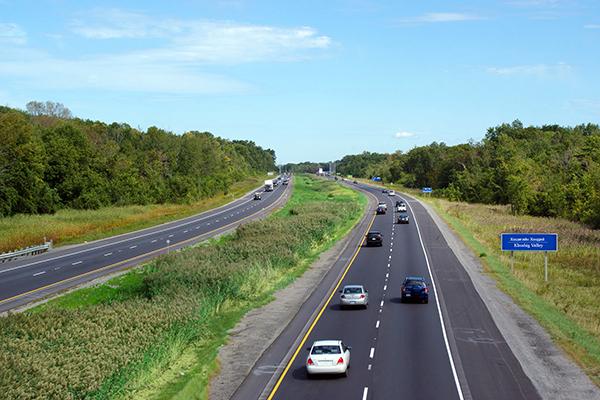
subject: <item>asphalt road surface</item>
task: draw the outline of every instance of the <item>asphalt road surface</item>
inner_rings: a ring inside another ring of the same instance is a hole
[[[369,290],[369,304],[367,309],[341,310],[335,281],[323,281],[313,294],[317,299],[308,299],[294,319],[256,364],[253,371],[238,389],[232,399],[404,399],[507,399],[540,399],[539,395],[501,335],[463,268],[447,245],[440,232],[425,210],[418,202],[408,199],[409,225],[394,224],[394,202],[401,197],[384,195],[381,190],[364,185],[354,185],[388,203],[388,214],[374,216],[370,230],[380,230],[384,236],[384,247],[359,247],[351,260],[339,269],[347,271],[339,281],[341,287],[346,284],[362,284]],[[305,368],[307,349],[315,340],[340,339],[352,347],[349,377],[334,376],[308,377]],[[400,286],[407,275],[423,276],[430,286],[429,304],[404,304],[400,302]],[[323,304],[322,313],[318,314],[318,300]]]
[[[81,245],[56,250],[40,255],[0,264],[0,312],[4,312],[55,293],[142,262],[163,253],[215,236],[231,229],[245,221],[264,216],[285,199],[289,193],[288,186],[280,185],[272,192],[262,193],[262,200],[253,200],[252,193],[227,205],[191,217],[150,228]]]

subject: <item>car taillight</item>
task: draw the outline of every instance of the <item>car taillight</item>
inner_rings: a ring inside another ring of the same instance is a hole
[[[365,298],[365,296],[366,295],[362,294],[360,296],[361,300],[363,298]]]
[[[311,358],[308,358],[307,363],[309,365],[314,365],[314,364]]]
[[[428,288],[426,288],[428,287],[424,288],[424,292],[427,293],[428,293]]]
[[[341,357],[340,357],[337,362],[338,366],[339,364],[343,364],[344,362],[343,358]]]

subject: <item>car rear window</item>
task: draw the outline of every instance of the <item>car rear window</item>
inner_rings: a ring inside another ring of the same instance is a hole
[[[311,354],[319,355],[320,354],[341,354],[341,350],[339,346],[337,345],[330,345],[326,346],[314,346],[312,350]]]
[[[344,294],[360,294],[362,293],[362,289],[357,287],[353,288],[345,288],[344,290]]]
[[[406,282],[406,286],[425,286],[425,283],[423,281],[415,280],[409,280]]]

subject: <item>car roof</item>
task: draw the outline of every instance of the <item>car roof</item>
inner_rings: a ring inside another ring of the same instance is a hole
[[[313,346],[330,346],[339,345],[341,344],[341,340],[318,340],[313,343]]]
[[[351,285],[346,285],[345,284],[344,289],[347,288],[361,288],[362,290],[363,286],[364,285],[357,285],[349,284]]]
[[[426,280],[422,277],[416,276],[408,276],[404,279],[407,280],[411,280],[424,281]]]

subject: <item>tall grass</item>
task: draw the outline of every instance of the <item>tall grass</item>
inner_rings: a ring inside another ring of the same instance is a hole
[[[35,244],[42,243],[44,238],[52,239],[55,244],[68,244],[94,240],[151,226],[185,217],[223,205],[242,195],[261,184],[265,176],[249,178],[233,184],[228,193],[201,200],[190,204],[160,204],[140,206],[107,207],[96,210],[85,210],[63,209],[58,211],[54,214],[32,215],[19,214],[15,216],[0,218],[0,252],[5,252]]]
[[[284,208],[266,220],[243,225],[232,235],[202,246],[157,258],[132,279],[123,278],[109,282],[110,290],[97,288],[87,289],[87,295],[71,294],[81,301],[64,301],[52,302],[37,312],[8,316],[0,321],[0,392],[5,399],[34,399],[49,398],[66,399],[89,398],[106,399],[132,396],[151,383],[188,348],[195,349],[194,359],[204,364],[190,366],[201,372],[199,395],[206,389],[208,364],[213,365],[218,346],[224,339],[225,329],[250,308],[267,301],[271,293],[301,273],[307,262],[347,231],[360,218],[365,200],[356,193],[333,183],[300,176],[296,183],[291,200]],[[123,279],[127,282],[122,292],[117,286]]]

